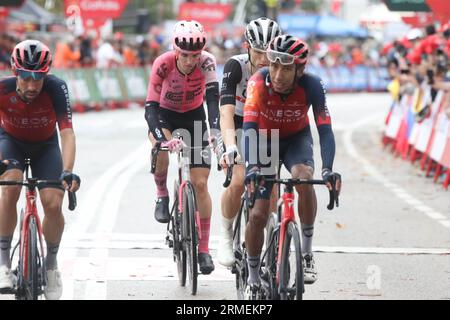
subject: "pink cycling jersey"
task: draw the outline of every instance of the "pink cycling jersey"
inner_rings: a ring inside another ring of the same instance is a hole
[[[157,58],[153,64],[149,81],[148,93],[146,101],[154,101],[159,103],[162,108],[182,113],[195,109],[202,105],[207,83],[218,82],[216,71],[216,61],[213,55],[205,51],[202,51],[200,61],[198,65],[191,74],[187,75],[182,74],[176,67],[176,62],[175,51],[171,51],[165,53]]]

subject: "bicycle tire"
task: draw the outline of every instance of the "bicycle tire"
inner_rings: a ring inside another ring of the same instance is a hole
[[[197,209],[195,203],[195,193],[193,188],[188,182],[183,191],[183,215],[182,219],[183,223],[184,237],[185,248],[187,257],[187,266],[190,285],[191,295],[196,295],[197,291],[198,265],[198,254],[197,250],[198,242],[197,228],[196,225],[195,216]]]
[[[25,243],[27,247],[26,249],[24,245],[24,252],[21,253],[19,273],[20,271],[19,280],[19,288],[18,299],[23,300],[37,300],[40,293],[40,288],[38,274],[39,262],[38,264],[39,254],[37,244],[37,229],[36,222],[34,217],[30,217],[27,228],[27,235],[22,235],[27,237],[27,241]]]
[[[186,283],[187,273],[187,263],[186,252],[182,240],[182,216],[179,211],[178,200],[178,191],[179,187],[177,183],[175,183],[174,194],[174,201],[172,219],[173,246],[174,259],[177,265],[178,277],[180,286],[184,287]]]
[[[297,224],[292,221],[288,223],[282,250],[280,269],[280,275],[279,292],[281,300],[302,300],[304,289],[304,278],[302,260],[300,235]],[[291,241],[294,245],[294,251],[291,251]]]
[[[235,258],[235,262],[233,267],[233,271],[235,274],[235,282],[238,300],[244,300],[245,296],[245,291],[247,284],[248,273],[247,258],[247,251],[245,245],[245,231],[246,225],[248,221],[248,213],[246,205],[245,199],[242,198],[239,212],[235,219],[233,229],[233,250]]]
[[[268,291],[267,300],[279,300],[280,298],[278,291],[278,288],[276,280],[277,270],[277,263],[279,248],[278,249],[279,241],[279,230],[275,230],[278,224],[278,220],[276,214],[271,213],[267,224],[266,241],[265,271],[266,279],[268,283]]]

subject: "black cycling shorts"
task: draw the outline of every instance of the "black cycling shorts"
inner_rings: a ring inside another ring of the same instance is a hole
[[[303,164],[314,169],[313,148],[313,141],[309,125],[301,131],[289,137],[281,139],[278,144],[267,141],[267,144],[261,145],[267,147],[263,150],[258,150],[262,155],[269,155],[263,159],[259,157],[257,165],[261,168],[261,173],[267,178],[274,178],[280,161],[281,161],[288,171],[291,172],[291,168],[295,165],[299,164]],[[256,198],[269,200],[270,198],[273,183],[266,183],[260,192],[257,193]],[[247,172],[255,165],[250,163],[246,169]],[[278,149],[278,157],[276,157],[276,152],[272,152]]]
[[[205,111],[204,111],[203,105],[195,109],[187,112],[181,113],[176,112],[162,108],[159,109],[159,123],[161,127],[167,129],[171,132],[173,137],[178,133],[182,137],[184,142],[190,147],[194,147],[196,149],[191,149],[190,158],[190,167],[193,168],[201,167],[210,169],[211,165],[211,151],[208,147],[208,137]]]
[[[25,159],[29,157],[32,176],[40,180],[59,180],[63,169],[62,158],[57,136],[56,131],[51,138],[41,142],[25,142],[16,139],[4,131],[4,129],[0,128],[0,153],[3,159],[11,160],[6,170],[14,169],[18,169],[23,172],[25,168]],[[61,189],[63,188],[51,187]]]

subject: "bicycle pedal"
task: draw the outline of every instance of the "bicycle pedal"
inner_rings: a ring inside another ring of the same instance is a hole
[[[167,244],[169,248],[173,248],[173,240],[171,240],[169,236],[166,236],[166,240],[165,238],[166,242],[165,240],[166,246]]]

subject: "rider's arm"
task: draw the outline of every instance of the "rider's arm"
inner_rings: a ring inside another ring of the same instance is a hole
[[[253,88],[247,92],[247,96],[244,108],[243,133],[243,142],[244,158],[246,165],[247,170],[248,170],[257,165],[259,162],[258,156],[259,152],[258,148],[259,144],[259,133],[258,131],[259,127],[258,123],[259,119],[259,107],[261,102],[258,98],[258,90],[255,86],[254,76],[248,81],[248,88]]]
[[[74,166],[76,149],[76,140],[72,125],[72,114],[67,84],[61,79],[55,77],[50,80],[48,87],[49,93],[51,97],[55,112],[59,130],[61,142],[61,149],[63,165],[63,170],[71,172]]]
[[[146,101],[145,106],[145,118],[147,122],[150,131],[155,139],[159,141],[167,141],[167,140],[162,129],[159,125],[159,103],[154,101]]]
[[[242,70],[239,62],[234,59],[229,59],[224,67],[220,97],[220,126],[223,139],[225,146],[235,145],[235,127],[234,120],[236,101],[236,93],[237,85],[242,79]]]
[[[202,71],[205,76],[206,90],[205,95],[205,99],[207,104],[208,116],[209,125],[212,130],[219,130],[219,88],[216,70],[216,61],[215,57],[211,54],[207,52],[203,52],[201,66]]]
[[[74,166],[76,150],[76,140],[74,132],[72,128],[67,128],[60,131],[61,147],[62,158],[63,166],[63,171],[72,172]]]
[[[159,141],[165,141],[167,140],[159,124],[159,116],[160,102],[161,92],[164,80],[167,75],[167,65],[163,61],[162,57],[158,57],[153,64],[149,81],[148,90],[147,96],[145,104],[145,113],[144,115],[148,125],[150,131],[155,139]]]
[[[205,92],[208,112],[208,118],[209,124],[211,129],[219,129],[219,107],[218,109],[219,101],[219,86],[218,82],[212,82],[206,84],[206,94]]]
[[[325,169],[332,171],[335,154],[335,141],[334,134],[332,130],[330,114],[326,104],[325,90],[321,80],[316,77],[311,77],[308,88],[313,109],[314,116],[320,139],[321,154],[322,162],[322,171]]]

